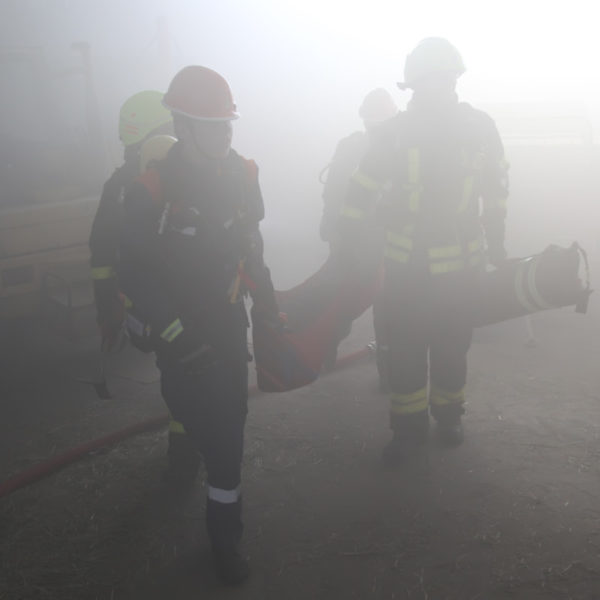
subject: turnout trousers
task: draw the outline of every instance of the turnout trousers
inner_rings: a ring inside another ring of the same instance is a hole
[[[387,372],[391,395],[391,417],[392,429],[397,421],[426,411],[430,406],[433,417],[449,410],[462,414],[467,370],[467,355],[472,339],[472,308],[477,288],[478,274],[475,269],[433,275],[425,268],[387,264],[386,268],[382,303],[387,345]]]
[[[159,359],[158,364],[161,374],[161,391],[173,417],[182,424],[193,445],[203,456],[207,472],[207,497],[206,520],[208,535],[215,550],[227,550],[235,546],[240,541],[242,533],[241,467],[248,394],[248,356],[244,330],[244,337],[226,357],[198,373],[188,373],[181,364]]]

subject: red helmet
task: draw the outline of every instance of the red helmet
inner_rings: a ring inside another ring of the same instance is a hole
[[[192,65],[184,68],[177,73],[171,82],[168,90],[163,99],[163,105],[174,113],[183,115],[193,119],[211,121],[225,121],[237,119],[239,115],[236,110],[236,106],[233,100],[231,91],[227,82],[221,75],[207,67]]]

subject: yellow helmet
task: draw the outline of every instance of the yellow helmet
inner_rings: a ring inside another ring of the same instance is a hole
[[[137,93],[127,99],[121,107],[119,119],[119,136],[125,147],[141,142],[154,130],[172,120],[171,114],[162,104],[163,95],[160,91],[146,90]]]
[[[140,149],[140,172],[143,173],[148,167],[150,162],[161,160],[166,157],[169,150],[177,140],[173,136],[165,135],[157,135],[151,137],[144,141]]]

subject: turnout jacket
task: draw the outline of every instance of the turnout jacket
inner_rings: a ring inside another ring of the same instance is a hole
[[[435,108],[420,104],[413,98],[407,109],[382,125],[374,134],[371,146],[351,180],[341,215],[341,227],[346,244],[351,244],[363,220],[375,218],[385,229],[385,257],[388,265],[420,265],[435,275],[457,271],[482,264],[484,259],[484,233],[490,256],[503,255],[504,229],[508,191],[507,168],[502,143],[493,120],[485,113],[457,100]]]
[[[120,286],[139,318],[150,331],[155,351],[178,357],[205,343],[220,352],[239,351],[240,343],[245,347],[247,320],[242,298],[246,291],[251,291],[255,305],[265,312],[277,314],[270,274],[263,262],[263,247],[259,227],[264,211],[255,162],[244,159],[232,150],[227,158],[201,167],[187,163],[181,157],[181,144],[175,144],[166,158],[140,176],[125,194],[119,273]]]

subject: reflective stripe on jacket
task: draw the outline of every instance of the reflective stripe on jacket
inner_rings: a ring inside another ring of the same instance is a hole
[[[432,115],[417,107],[412,107],[392,120],[375,140],[357,172],[353,176],[342,214],[348,218],[363,218],[374,213],[386,230],[385,256],[389,265],[405,265],[414,261],[426,264],[432,274],[439,275],[481,265],[484,260],[484,232],[489,246],[503,244],[508,184],[508,165],[504,159],[503,147],[492,118],[464,103],[457,103],[442,113]]]

